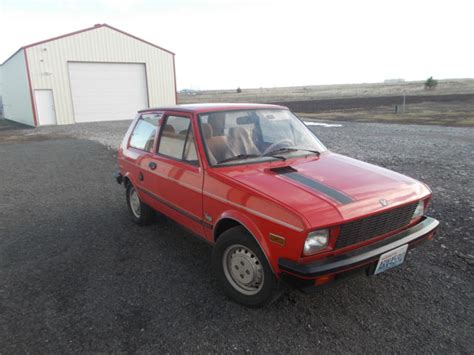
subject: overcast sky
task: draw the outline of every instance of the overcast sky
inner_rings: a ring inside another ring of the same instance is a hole
[[[63,0],[0,0],[0,63],[23,45],[91,26],[97,23],[106,23],[175,52],[178,88],[211,89],[330,84],[345,83],[379,82],[385,79],[402,78],[409,80],[423,80],[432,75],[436,78],[474,78],[474,0],[420,1],[354,0],[350,1],[246,0],[242,1],[208,0],[85,0],[81,1]]]

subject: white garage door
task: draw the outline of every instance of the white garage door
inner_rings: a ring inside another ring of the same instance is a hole
[[[86,122],[120,120],[131,119],[136,114],[137,110],[148,107],[146,76],[145,64],[99,63],[69,63],[69,72],[75,119],[76,122]]]

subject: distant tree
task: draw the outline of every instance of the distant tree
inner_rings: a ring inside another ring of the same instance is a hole
[[[436,80],[431,76],[426,80],[424,85],[426,90],[427,88],[428,90],[432,89],[435,89],[438,84],[438,81]]]
[[[238,87],[236,91],[237,93],[241,93],[242,91],[240,87]]]

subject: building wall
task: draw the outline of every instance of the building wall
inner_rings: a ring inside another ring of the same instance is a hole
[[[34,126],[34,121],[26,67],[24,51],[21,49],[0,67],[1,73],[1,93],[5,118],[32,126]]]
[[[127,63],[145,63],[146,68],[149,103],[151,107],[155,106],[175,104],[174,59],[172,54],[107,27],[103,26],[88,31],[25,48],[27,55],[33,89],[53,89],[57,121],[58,124],[68,124],[75,123],[68,69],[68,62],[104,62]]]
[[[2,118],[4,117],[3,112],[3,103],[2,90],[3,86],[2,73],[2,66],[0,66],[0,118]]]

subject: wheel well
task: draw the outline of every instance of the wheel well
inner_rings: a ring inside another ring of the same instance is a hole
[[[229,218],[225,218],[225,219],[220,220],[215,228],[214,233],[214,240],[217,241],[217,240],[221,234],[229,229],[237,226],[241,226],[245,228],[243,225],[238,222],[234,220]]]
[[[267,261],[273,273],[275,274],[273,267],[270,262],[269,258],[267,254],[258,240],[244,225],[233,219],[229,218],[224,218],[218,222],[214,230],[214,241],[217,242],[218,238],[226,231],[234,227],[240,226],[246,230],[251,236],[251,238],[255,240],[259,246]]]

